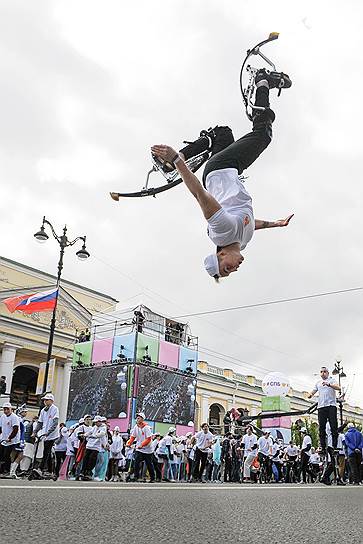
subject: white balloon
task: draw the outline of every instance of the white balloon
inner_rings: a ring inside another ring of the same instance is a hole
[[[120,384],[122,385],[120,386],[122,390],[125,390],[127,388],[127,384],[124,382]]]
[[[188,423],[189,428],[190,427],[194,427],[194,423],[195,422],[191,421],[189,422]]]
[[[272,372],[265,376],[262,382],[262,389],[264,393],[268,396],[285,396],[288,394],[290,387],[290,383],[288,378],[283,374],[279,372]]]

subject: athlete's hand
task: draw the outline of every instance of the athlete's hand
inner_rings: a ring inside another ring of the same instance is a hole
[[[277,227],[284,227],[288,226],[290,221],[294,215],[295,214],[292,214],[285,219],[281,219],[276,221],[275,223]]]
[[[155,145],[151,147],[151,152],[158,157],[164,161],[169,162],[171,162],[177,154],[177,153],[172,147],[165,145]]]

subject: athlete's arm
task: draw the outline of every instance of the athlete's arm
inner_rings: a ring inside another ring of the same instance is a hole
[[[165,145],[156,145],[151,148],[153,154],[165,161],[172,162],[176,156],[180,157],[174,165],[180,174],[185,184],[191,193],[197,200],[203,212],[204,216],[207,220],[215,214],[221,207],[217,200],[205,190],[199,180],[190,170],[184,161],[173,148]]]
[[[275,221],[268,221],[255,219],[255,230],[278,227],[284,227],[288,226],[289,223],[294,214],[289,215],[286,219],[282,219]]]

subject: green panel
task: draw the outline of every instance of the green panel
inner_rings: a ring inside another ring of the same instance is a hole
[[[288,411],[291,409],[291,405],[290,398],[286,397],[274,396],[269,397],[263,397],[261,403],[261,407],[262,411]]]
[[[142,361],[146,353],[151,357],[151,361],[156,364],[158,363],[159,347],[159,340],[155,338],[150,337],[140,333],[139,332],[137,340],[137,351],[136,355],[137,361]],[[147,352],[145,349],[146,345],[148,348]]]
[[[127,382],[128,382],[127,385],[128,392],[127,394],[128,398],[132,397],[133,385],[134,370],[134,366],[130,364],[129,366],[128,364]]]
[[[74,347],[72,364],[75,366],[80,362],[84,365],[90,365],[92,352],[92,341],[87,341],[89,342],[84,342],[76,344]]]
[[[155,422],[155,433],[159,433],[162,435],[160,436],[165,436],[168,432],[168,430],[172,425],[168,423],[165,423]]]

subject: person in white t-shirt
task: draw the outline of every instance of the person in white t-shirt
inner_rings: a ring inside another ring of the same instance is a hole
[[[150,426],[145,421],[145,414],[141,412],[136,414],[136,424],[132,430],[126,446],[130,446],[136,441],[134,474],[135,480],[139,480],[140,471],[143,462],[145,462],[150,478],[150,483],[155,482],[155,474],[152,457],[153,457],[152,440],[152,432]]]
[[[46,471],[51,474],[53,472],[52,449],[55,441],[59,436],[59,411],[54,402],[54,397],[52,393],[48,393],[42,397],[45,407],[41,410],[35,431],[40,439],[44,440],[44,449],[42,461],[40,467],[40,471]]]
[[[307,484],[306,474],[309,474],[314,483],[314,475],[309,465],[312,445],[312,441],[310,436],[307,432],[306,427],[302,427],[300,431],[304,437],[302,442],[300,456],[301,454],[301,467],[302,479],[300,483]]]
[[[270,479],[272,472],[272,467],[271,458],[273,442],[272,438],[270,436],[271,431],[268,429],[263,430],[263,436],[260,437],[257,442],[258,450],[258,459],[261,466],[265,463],[267,478]]]
[[[334,378],[329,377],[329,371],[327,367],[323,366],[320,371],[321,378],[315,385],[308,397],[309,398],[313,397],[318,391],[319,396],[318,401],[318,411],[319,431],[320,445],[324,453],[327,445],[326,442],[326,424],[329,420],[332,436],[332,448],[337,449],[338,431],[336,396],[336,392],[342,390]]]
[[[251,478],[251,466],[253,461],[257,455],[257,436],[253,432],[252,427],[248,426],[246,430],[246,434],[242,437],[242,443],[244,446],[244,465],[243,472],[244,480],[249,481]]]
[[[207,423],[203,423],[201,426],[201,430],[195,434],[196,443],[196,447],[194,459],[194,466],[193,481],[199,481],[204,483],[202,478],[208,456],[208,451],[212,444],[213,438],[213,434],[209,431],[209,427]]]
[[[10,473],[11,458],[11,454],[14,450],[16,446],[19,446],[20,440],[20,418],[13,412],[11,403],[5,402],[2,407],[3,409],[3,413],[0,417],[0,473]]]
[[[272,138],[272,126],[275,116],[269,105],[269,88],[291,87],[291,82],[286,74],[274,72],[270,73],[263,69],[258,71],[255,77],[256,88],[256,97],[252,131],[235,142],[230,127],[216,127],[207,133],[201,133],[201,138],[185,147],[178,154],[173,148],[163,145],[156,145],[151,148],[152,154],[166,164],[177,169],[186,186],[198,202],[208,223],[208,235],[216,247],[216,253],[208,256],[204,263],[208,274],[215,278],[226,277],[237,270],[244,259],[240,253],[251,239],[255,230],[288,225],[292,215],[285,219],[271,222],[254,219],[251,197],[238,176],[251,165],[269,144]],[[213,153],[205,167],[203,178],[204,189],[197,177],[189,170],[185,160],[208,149]]]

